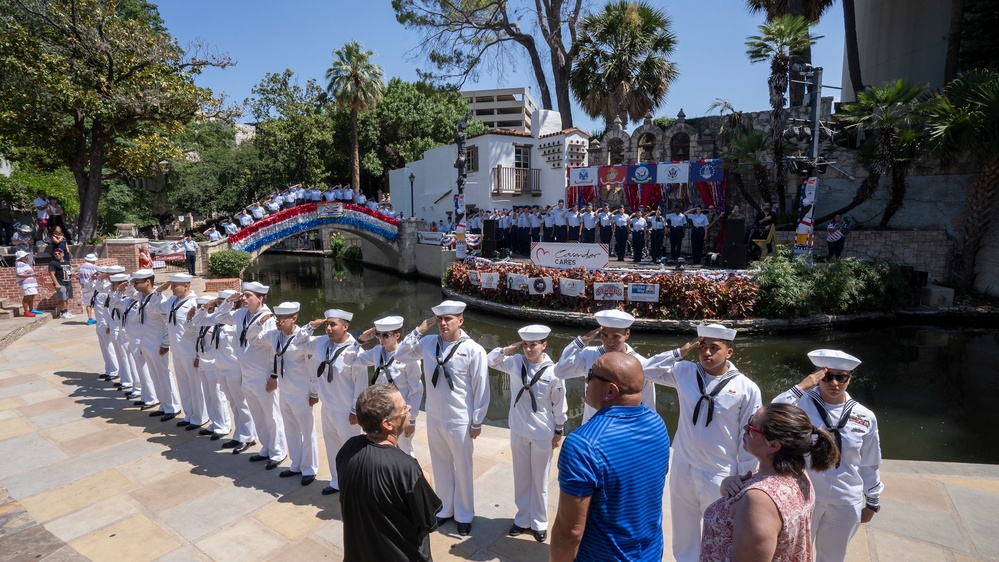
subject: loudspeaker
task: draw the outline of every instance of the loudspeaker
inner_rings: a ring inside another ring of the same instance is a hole
[[[723,239],[723,246],[726,246],[734,244],[743,244],[745,240],[746,228],[746,222],[744,218],[729,218],[725,220],[725,231]]]
[[[493,259],[494,253],[498,248],[497,243],[497,238],[498,220],[484,220],[482,223],[481,253],[482,257],[489,259]]]
[[[745,269],[747,266],[747,245],[743,244],[726,244],[722,248],[721,267],[728,269]],[[729,227],[726,224],[726,229]]]

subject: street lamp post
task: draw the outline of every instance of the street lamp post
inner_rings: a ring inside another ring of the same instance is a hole
[[[411,212],[410,217],[413,218],[415,217],[414,189],[415,175],[411,172],[408,177],[411,187]]]

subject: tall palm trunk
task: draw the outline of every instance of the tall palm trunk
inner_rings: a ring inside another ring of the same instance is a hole
[[[860,68],[859,53],[859,49],[856,26],[855,4],[854,0],[843,0],[843,4],[845,35],[845,46],[848,70],[852,88],[855,100],[857,96],[865,87],[862,78],[862,73]]]
[[[962,280],[967,287],[974,287],[976,274],[977,255],[982,245],[983,237],[989,230],[995,211],[996,204],[999,199],[999,160],[994,159],[990,161],[983,162],[980,176],[973,186],[968,198],[963,230],[964,244],[958,255],[958,265]]]
[[[787,124],[787,119],[784,107],[788,81],[788,74],[787,63],[775,58],[771,64],[771,75],[768,81],[770,89],[770,101],[772,109],[770,124],[769,139],[774,162],[771,172],[771,177],[778,196],[778,208],[780,212],[784,211],[786,195],[786,174],[784,166],[783,134]]]
[[[907,184],[906,179],[908,174],[909,168],[908,164],[900,164],[892,167],[891,171],[892,181],[890,188],[890,197],[881,219],[879,227],[883,228],[887,228],[891,219],[902,208],[907,190]]]
[[[361,192],[360,179],[359,152],[358,127],[358,111],[356,107],[351,107],[351,126],[352,158],[352,186],[357,194]]]
[[[813,225],[828,221],[838,214],[844,214],[852,210],[870,199],[878,189],[881,177],[889,171],[897,151],[898,138],[892,134],[879,134],[878,143],[874,156],[868,170],[868,176],[864,179],[850,203],[813,221]]]

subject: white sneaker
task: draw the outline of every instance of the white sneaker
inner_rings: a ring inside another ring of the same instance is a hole
[[[61,314],[61,318],[66,319],[71,319],[75,318],[75,315],[67,311]]]

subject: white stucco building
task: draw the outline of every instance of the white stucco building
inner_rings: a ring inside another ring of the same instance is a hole
[[[559,112],[539,109],[532,116],[531,133],[506,129],[492,129],[482,134],[470,137],[466,142],[467,158],[467,183],[464,190],[466,206],[483,209],[506,208],[528,205],[553,205],[566,196],[566,166],[587,166],[587,152],[590,135],[576,128],[562,130]],[[425,152],[423,159],[411,163],[405,168],[390,171],[389,176],[391,198],[395,210],[408,216],[413,212],[417,218],[436,221],[445,218],[447,211],[453,211],[457,174],[454,164],[457,157],[457,146],[452,143]]]

